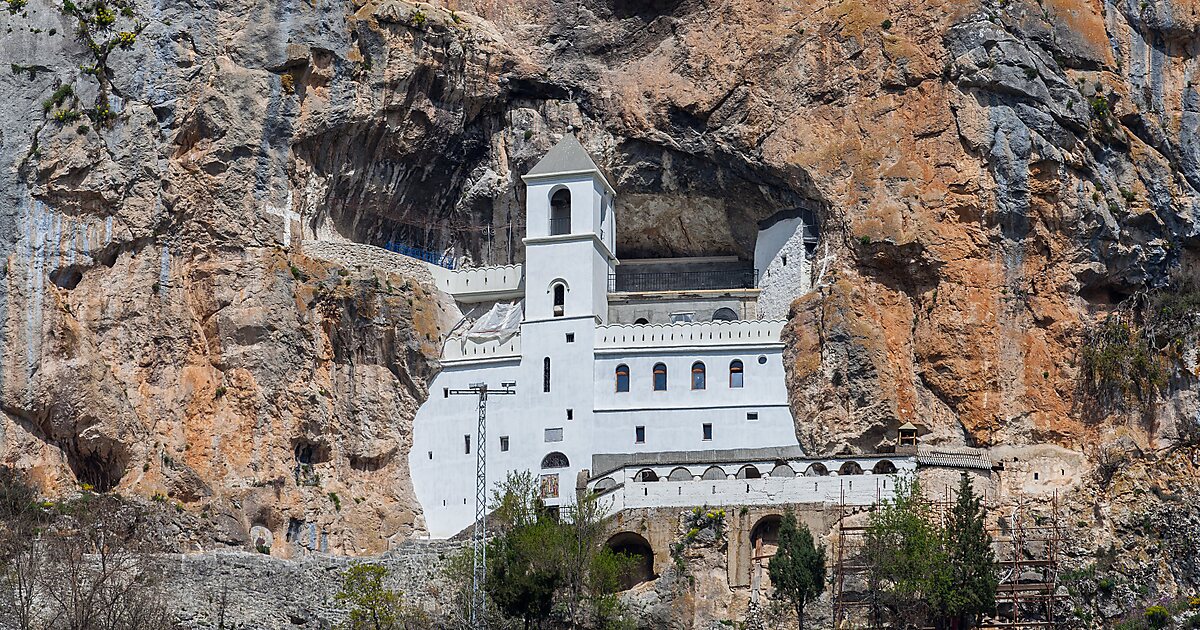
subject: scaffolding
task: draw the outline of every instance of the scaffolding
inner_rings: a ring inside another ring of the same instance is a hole
[[[1060,520],[1056,492],[1050,506],[1050,516],[1029,516],[1027,506],[1019,505],[1000,517],[998,525],[988,528],[1000,575],[996,598],[996,609],[982,620],[979,630],[1022,629],[1056,629],[1061,621],[1056,611],[1065,595],[1059,595],[1059,555],[1063,545],[1063,528]],[[834,629],[880,630],[894,628],[882,615],[871,590],[872,564],[865,552],[867,529],[864,512],[874,511],[877,506],[847,506],[843,500],[839,505],[832,579]],[[930,501],[929,507],[934,519],[944,521],[953,504],[948,491],[946,500]],[[857,513],[862,516],[855,525],[847,522]]]

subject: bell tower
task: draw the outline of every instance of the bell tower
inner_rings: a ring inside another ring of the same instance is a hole
[[[615,191],[574,135],[568,133],[523,178],[527,185],[525,259],[526,288],[525,319],[531,321],[568,317],[591,316],[603,324],[608,316],[608,277],[615,272],[615,218],[613,214]]]

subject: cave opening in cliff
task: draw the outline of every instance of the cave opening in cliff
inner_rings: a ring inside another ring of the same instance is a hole
[[[126,461],[112,453],[108,456],[95,452],[82,453],[74,449],[70,449],[66,452],[68,465],[81,485],[86,484],[96,491],[101,493],[110,491],[119,484],[125,472]]]

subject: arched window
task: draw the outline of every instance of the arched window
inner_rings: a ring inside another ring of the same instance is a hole
[[[707,480],[725,480],[728,476],[721,467],[715,465],[710,467],[702,474],[702,479]]]
[[[667,370],[665,364],[661,363],[656,363],[653,369],[653,387],[654,391],[665,391],[667,388]]]
[[[702,362],[695,362],[692,367],[691,371],[692,375],[691,385],[693,390],[701,390],[706,388],[706,376],[705,367]]]
[[[737,313],[733,309],[726,307],[718,308],[713,314],[712,319],[714,321],[737,321],[738,319]]]
[[[545,356],[543,363],[543,390],[545,394],[550,392],[551,375],[550,358]]]
[[[630,376],[629,369],[627,365],[622,364],[617,366],[615,371],[616,385],[616,392],[628,392],[630,387]]]
[[[729,372],[729,386],[732,388],[742,388],[744,384],[744,371],[742,361],[735,359],[730,363]]]
[[[638,318],[635,322],[634,321],[635,325],[648,325],[649,323],[648,319],[644,318]]]
[[[550,235],[563,235],[571,233],[571,198],[569,189],[562,188],[556,191],[552,196],[550,202]]]
[[[561,283],[556,283],[553,287],[553,316],[560,317],[564,315],[565,309],[565,286]]]
[[[634,477],[634,481],[641,482],[656,482],[660,480],[656,472],[651,469],[647,468],[639,471]]]
[[[847,461],[839,468],[838,473],[839,476],[861,475],[863,471],[861,467],[857,462],[851,461]]]
[[[551,469],[566,468],[570,465],[567,457],[562,452],[551,452],[544,457],[541,463],[541,469]]]
[[[747,465],[742,467],[736,475],[738,479],[756,479],[761,478],[761,474],[757,467],[752,465]]]

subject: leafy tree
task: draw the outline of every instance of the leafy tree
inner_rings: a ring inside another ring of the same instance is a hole
[[[562,581],[561,573],[545,552],[544,542],[558,537],[557,524],[546,516],[533,524],[515,529],[495,538],[488,546],[488,572],[486,590],[489,597],[506,616],[522,620],[524,628],[528,629],[548,618],[551,612],[555,593]]]
[[[384,582],[388,572],[386,568],[377,564],[363,563],[354,565],[342,574],[343,586],[336,596],[336,600],[345,604],[349,607],[348,617],[343,626],[347,630],[398,630],[420,626],[420,615],[407,609],[403,604],[402,593],[385,587]]]
[[[511,473],[493,496],[494,515],[492,531],[498,532],[488,547],[488,574],[486,590],[490,598],[506,616],[522,620],[526,628],[539,624],[552,615],[557,602],[570,627],[579,627],[586,622],[587,612],[592,612],[592,626],[603,628],[619,617],[619,605],[613,594],[620,589],[620,577],[634,561],[626,555],[614,553],[603,545],[606,528],[603,508],[593,496],[580,497],[564,510],[562,519],[556,518],[545,506],[540,497],[540,487],[531,472]]]
[[[811,532],[806,524],[797,525],[797,518],[790,512],[784,516],[780,529],[778,550],[769,562],[768,571],[776,595],[790,602],[797,613],[798,627],[804,629],[804,613],[807,603],[821,594],[825,586],[825,548],[816,546]]]
[[[950,565],[952,587],[948,595],[945,608],[950,617],[957,621],[957,628],[971,628],[977,625],[982,614],[994,610],[996,593],[999,582],[991,536],[986,530],[981,500],[974,494],[972,483],[967,474],[962,473],[956,500],[945,527],[945,539],[946,555]]]
[[[929,506],[916,479],[898,479],[895,497],[870,515],[865,538],[865,552],[867,563],[871,568],[869,575],[873,613],[878,624],[885,610],[896,627],[921,628],[944,616],[945,604],[952,580],[940,530],[933,521]]]

